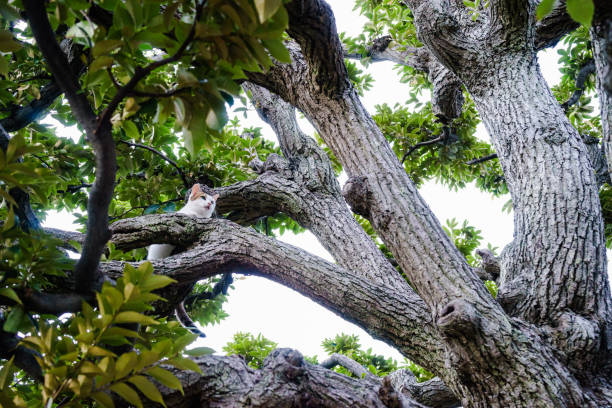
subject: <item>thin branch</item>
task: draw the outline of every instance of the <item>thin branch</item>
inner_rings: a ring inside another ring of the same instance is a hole
[[[498,157],[497,153],[494,153],[492,154],[468,161],[466,164],[471,165],[479,164],[480,163],[490,160],[498,158]]]
[[[121,140],[118,142],[134,147],[136,147],[148,150],[156,154],[174,167],[181,178],[185,187],[185,188],[189,189],[191,187],[189,183],[185,174],[174,160],[171,159],[161,152],[149,146],[143,144],[125,141],[126,140]]]
[[[185,309],[184,302],[180,302],[175,309],[175,315],[177,319],[181,324],[185,328],[202,338],[205,338],[206,336],[202,331],[198,329],[194,322],[190,317]]]
[[[145,67],[136,67],[134,75],[127,84],[120,88],[117,93],[100,116],[99,126],[103,123],[110,122],[110,119],[113,113],[121,101],[132,92],[139,81],[147,76],[154,70],[169,63],[178,61],[183,55],[188,46],[193,40],[195,36],[196,28],[198,22],[201,16],[202,10],[207,0],[203,0],[202,2],[197,4],[195,17],[189,33],[175,54],[169,57],[153,62]]]
[[[416,144],[410,147],[408,151],[402,156],[401,163],[403,164],[407,158],[408,157],[409,157],[412,152],[418,148],[426,146],[435,144],[443,141],[444,140],[443,136],[442,136],[437,137],[437,138],[422,142]]]
[[[584,92],[586,85],[586,81],[589,75],[595,73],[595,63],[593,58],[591,58],[583,64],[580,69],[576,77],[575,86],[576,89],[568,100],[561,105],[564,111],[567,112],[571,106],[577,103]]]
[[[139,206],[133,207],[125,211],[119,215],[111,217],[108,219],[111,221],[115,220],[120,219],[127,214],[131,212],[139,209],[143,210],[150,207],[151,205],[155,205],[156,204],[161,206],[162,205],[173,202],[180,202],[184,200],[180,198],[176,198],[178,199],[173,199],[162,202],[143,206]]]
[[[323,368],[331,369],[339,365],[345,368],[350,372],[357,378],[366,378],[378,381],[380,379],[372,374],[356,361],[344,355],[337,353],[333,353],[331,356],[320,364]]]

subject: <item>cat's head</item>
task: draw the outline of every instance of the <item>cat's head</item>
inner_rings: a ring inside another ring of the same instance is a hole
[[[187,212],[193,212],[193,214],[202,217],[210,217],[214,211],[219,194],[214,193],[211,189],[205,187],[207,191],[205,192],[201,185],[196,183],[189,192],[186,207]]]

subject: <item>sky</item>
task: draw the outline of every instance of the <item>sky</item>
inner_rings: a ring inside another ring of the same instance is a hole
[[[262,334],[282,347],[294,348],[309,356],[317,355],[320,361],[327,357],[321,346],[322,340],[342,333],[359,335],[363,348],[372,348],[373,352],[402,361],[402,356],[394,349],[382,342],[371,338],[366,332],[294,291],[264,278],[235,276],[234,289],[230,291],[229,301],[224,308],[230,316],[219,324],[202,328],[207,337],[198,341],[198,346],[208,346],[222,354],[222,348],[238,331]],[[482,193],[473,186],[454,192],[430,181],[419,190],[434,213],[442,223],[451,218],[455,218],[461,223],[465,218],[474,226],[482,231],[483,241],[501,249],[512,240],[512,214],[500,211],[510,197],[493,198],[490,194]],[[374,112],[374,105],[386,103],[392,106],[397,102],[402,103],[409,99],[410,86],[400,83],[392,63],[375,63],[366,70],[373,75],[375,81],[371,90],[366,92],[362,100],[368,111]],[[353,4],[350,0],[330,1],[335,15],[338,29],[352,36],[358,35],[366,19],[352,11]],[[330,261],[334,261],[313,235],[308,232],[298,235],[287,232],[279,239],[299,247]],[[561,78],[556,66],[557,55],[555,50],[549,50],[539,55],[542,72],[551,86]],[[76,230],[69,214],[59,214],[50,212],[43,226]],[[252,112],[245,126],[261,126],[265,137],[275,138],[271,129]],[[312,126],[303,118],[299,123],[306,134],[313,134]],[[478,136],[488,141],[488,135],[481,124],[478,130]]]

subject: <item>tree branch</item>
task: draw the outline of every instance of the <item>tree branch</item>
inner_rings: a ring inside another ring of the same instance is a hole
[[[495,153],[488,155],[478,158],[469,161],[465,164],[472,165],[478,164],[480,163],[490,160],[498,158],[497,154]]]
[[[183,184],[186,189],[189,189],[191,186],[185,174],[175,161],[171,159],[167,156],[158,150],[146,145],[138,143],[130,142],[124,140],[120,140],[119,142],[134,147],[136,147],[148,150],[156,154],[173,166],[176,170],[177,174],[182,178]]]
[[[589,75],[595,73],[595,63],[593,57],[587,61],[581,66],[577,75],[576,74],[575,87],[576,89],[568,100],[561,105],[565,112],[567,112],[569,108],[578,102],[584,91],[586,86],[586,81]]]
[[[404,394],[418,402],[427,406],[441,408],[452,408],[461,406],[461,403],[442,381],[437,377],[426,382],[418,383],[414,374],[409,369],[403,369],[393,372],[388,376],[394,388],[400,393]]]
[[[412,360],[435,372],[442,370],[440,348],[431,325],[430,316],[420,299],[406,290],[400,291],[395,287],[380,281],[371,281],[341,267],[323,260],[302,250],[262,235],[249,228],[244,228],[223,219],[197,219],[180,214],[164,214],[121,220],[112,225],[114,242],[119,249],[129,249],[163,242],[182,247],[192,247],[188,251],[152,263],[157,273],[170,276],[184,284],[218,274],[231,272],[262,275],[292,288],[318,302],[338,314],[362,327],[375,337],[382,338],[396,346]],[[107,262],[100,266],[109,277],[119,277],[123,269],[123,262]]]
[[[298,351],[287,349],[278,349],[271,352],[265,360],[262,369],[254,370],[247,366],[243,358],[237,356],[225,357],[209,355],[195,359],[202,370],[203,375],[172,369],[183,385],[184,395],[178,391],[162,388],[166,404],[170,407],[183,406],[186,401],[206,401],[211,408],[251,405],[261,407],[301,406],[345,408],[385,408],[392,407],[415,408],[423,406],[401,394],[394,393],[385,388],[383,383],[373,383],[349,377],[306,362]]]
[[[344,355],[337,353],[333,353],[330,357],[321,363],[320,366],[329,369],[331,369],[338,365],[344,367],[356,377],[362,379],[367,378],[370,380],[379,381],[380,379],[372,374],[356,361]]]
[[[90,192],[88,203],[88,213],[87,234],[83,247],[82,254],[75,267],[74,273],[76,285],[75,289],[81,293],[89,293],[100,284],[101,278],[96,270],[105,245],[110,235],[108,228],[108,210],[114,187],[116,168],[116,156],[115,147],[111,132],[110,121],[98,121],[85,95],[80,88],[77,76],[70,65],[65,55],[55,40],[55,35],[50,26],[44,3],[37,0],[25,0],[23,4],[27,14],[30,25],[38,46],[44,56],[50,70],[69,102],[73,112],[79,123],[85,131],[95,153],[96,163],[95,181]]]

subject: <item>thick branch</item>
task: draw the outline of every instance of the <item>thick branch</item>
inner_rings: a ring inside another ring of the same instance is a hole
[[[292,288],[318,302],[343,317],[361,326],[374,336],[393,344],[414,361],[436,372],[442,369],[438,358],[442,355],[426,311],[421,300],[406,290],[399,292],[397,288],[384,283],[361,278],[353,272],[323,260],[304,251],[262,235],[249,228],[244,228],[222,219],[196,219],[179,214],[165,214],[121,220],[113,225],[113,242],[121,249],[136,248],[163,241],[177,246],[186,247],[196,241],[196,246],[185,252],[153,263],[157,272],[171,276],[183,284],[218,274],[230,272],[262,275]],[[123,268],[121,262],[107,262],[101,266],[109,277],[118,277]]]
[[[164,398],[168,407],[185,406],[185,402],[190,402],[195,406],[206,400],[206,406],[212,408],[251,406],[266,408],[284,407],[373,408],[404,407],[424,407],[402,394],[392,393],[391,399],[383,385],[348,377],[306,362],[298,351],[287,349],[278,349],[267,355],[262,370],[254,370],[248,367],[242,358],[235,356],[230,357],[210,356],[201,357],[196,360],[202,370],[203,375],[174,370],[174,374],[181,380],[186,395],[163,388]]]
[[[566,0],[558,0],[552,12],[536,23],[535,28],[536,32],[535,47],[538,50],[550,47],[554,47],[563,36],[577,29],[580,25],[568,15],[566,8]]]
[[[290,36],[296,40],[305,53],[307,59],[312,68],[310,72],[314,83],[316,83],[320,92],[326,96],[338,95],[351,87],[343,57],[343,48],[338,38],[333,14],[328,4],[319,0],[294,0],[286,5],[289,16],[289,27],[287,31]],[[335,41],[329,41],[332,37]]]
[[[82,255],[75,267],[74,273],[77,291],[81,293],[88,293],[100,284],[97,267],[105,245],[110,235],[108,228],[108,210],[114,187],[116,168],[116,153],[109,120],[97,122],[96,117],[84,93],[81,91],[77,76],[55,39],[55,35],[50,26],[44,3],[36,0],[25,0],[23,3],[27,13],[30,25],[38,46],[44,56],[50,70],[69,102],[76,119],[85,131],[94,151],[96,160],[96,177],[88,199],[88,213],[87,234],[83,247]]]

